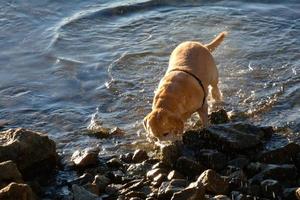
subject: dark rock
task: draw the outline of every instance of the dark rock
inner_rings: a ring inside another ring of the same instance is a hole
[[[78,185],[83,185],[89,182],[92,182],[94,179],[93,175],[89,173],[84,173],[84,174],[77,178],[73,180],[68,182],[69,185],[71,186],[75,184]]]
[[[140,177],[145,175],[147,172],[148,171],[150,170],[152,166],[149,164],[142,162],[144,163],[131,164],[127,169],[127,171],[128,175]]]
[[[300,187],[296,190],[295,194],[296,192],[296,196],[298,200],[300,200]]]
[[[283,190],[283,199],[288,200],[297,200],[296,194],[296,190],[299,188],[287,188]]]
[[[158,193],[158,199],[164,200],[165,199],[170,199],[176,191],[177,192],[178,192],[182,190],[186,187],[187,183],[187,181],[183,179],[175,179],[169,182],[163,182],[160,187]]]
[[[84,188],[75,184],[73,186],[72,184],[72,188],[74,199],[75,200],[100,200],[100,198],[96,195],[88,191]]]
[[[250,181],[251,182],[260,182],[267,179],[273,179],[286,183],[290,184],[294,184],[296,180],[297,176],[297,170],[295,166],[296,165],[283,164],[285,165],[280,165],[268,164],[270,165],[266,165],[260,173],[255,175]]]
[[[94,179],[93,184],[96,185],[97,190],[100,192],[106,191],[105,190],[106,186],[110,184],[112,181],[107,177],[103,175],[96,175]]]
[[[162,162],[158,162],[152,166],[152,170],[153,169],[159,168],[169,170],[169,166]]]
[[[133,157],[133,153],[125,153],[127,154],[123,154],[120,156],[120,160],[121,160],[126,163],[132,163],[133,162],[132,157]]]
[[[100,150],[99,148],[88,149],[88,148],[80,152],[79,150],[78,150],[74,152],[71,158],[71,161],[74,162],[75,166],[80,168],[84,168],[90,166],[95,166],[98,162],[98,154]]]
[[[261,190],[264,197],[273,199],[272,198],[276,199],[281,196],[282,196],[282,187],[277,180],[267,179],[261,182]]]
[[[121,129],[117,127],[116,127],[112,129],[111,129],[109,133],[111,137],[112,136],[118,136],[116,137],[121,136],[125,135],[125,132]]]
[[[190,186],[180,191],[174,193],[171,199],[172,200],[204,200],[205,198],[204,194],[204,190],[200,187],[196,187]]]
[[[249,159],[248,159],[245,157],[243,156],[239,156],[241,157],[238,157],[228,162],[227,165],[236,167],[242,169],[246,167],[249,163],[250,162]]]
[[[298,153],[295,157],[295,161],[294,161],[297,168],[300,169],[300,153]]]
[[[179,172],[175,170],[173,170],[168,174],[167,178],[168,180],[179,179],[184,179],[185,177]]]
[[[137,149],[134,153],[132,158],[133,162],[138,163],[139,163],[147,159],[148,159],[148,157],[147,152],[143,150]]]
[[[159,187],[163,181],[165,181],[167,178],[166,174],[158,174],[157,176],[153,178],[152,186],[153,185],[155,187]]]
[[[181,173],[191,178],[192,178],[199,175],[200,174],[205,170],[205,167],[201,164],[188,158],[184,157],[180,157],[176,162],[176,169]]]
[[[182,153],[180,145],[178,145],[177,143],[173,143],[162,147],[161,151],[162,157],[162,162],[168,166],[174,167],[172,166],[174,166],[177,159],[178,158],[180,157]]]
[[[218,195],[216,196],[215,196],[209,199],[210,200],[231,200],[228,196],[224,195]]]
[[[248,177],[252,177],[257,174],[263,169],[264,165],[258,162],[252,162],[246,167],[245,171]]]
[[[17,129],[8,129],[10,130],[0,132],[0,162],[11,160],[16,163],[18,168],[24,177],[33,170],[35,175],[39,174],[39,171],[46,172],[53,170],[56,166],[58,160],[58,156],[56,152],[56,147],[54,141],[50,140],[47,135],[38,132],[34,132],[26,129],[19,128]]]
[[[198,178],[196,182],[197,184],[197,186],[201,187],[201,186],[206,190],[204,191],[210,192],[214,194],[227,194],[229,187],[229,183],[223,178],[214,171],[214,170],[209,169],[205,171],[198,177]]]
[[[220,109],[220,110],[212,112],[209,116],[210,123],[213,124],[219,124],[228,123],[229,121],[229,119],[227,113],[224,109]]]
[[[4,187],[10,183],[13,182],[19,183],[23,183],[22,175],[21,174],[18,169],[16,165],[13,161],[9,160],[11,161],[7,161],[0,163],[0,189]]]
[[[257,160],[264,163],[277,164],[286,164],[293,163],[294,160],[296,160],[296,156],[299,152],[300,154],[300,145],[297,144],[292,142],[286,145],[285,146],[270,150],[267,150],[259,154]]]
[[[258,184],[254,184],[252,183],[246,188],[247,190],[247,194],[250,194],[252,196],[261,196],[261,188],[259,182]]]
[[[110,159],[110,160],[106,162],[107,166],[111,168],[119,168],[123,167],[123,163],[117,158],[114,158]]]
[[[205,163],[206,167],[209,168],[216,170],[220,170],[225,167],[227,163],[227,159],[226,155],[216,150],[210,149],[203,149],[198,152],[197,153],[197,159],[200,160],[201,163]]]
[[[203,137],[201,133],[200,135],[200,131],[194,130],[189,130],[184,133],[182,139],[184,145],[189,148],[198,150],[202,148],[205,148],[207,143]]]
[[[244,170],[240,170],[236,171],[231,174],[227,177],[227,180],[229,184],[230,188],[230,190],[239,190],[244,187],[247,183],[247,178],[243,171]]]
[[[112,171],[105,173],[105,176],[108,178],[114,183],[118,184],[123,183],[123,179],[127,178],[126,177],[123,171],[119,170],[115,170],[117,171]]]
[[[107,193],[109,195],[118,195],[119,191],[124,186],[121,184],[111,184],[107,185],[105,189],[105,193]]]
[[[33,193],[31,188],[26,184],[16,183],[12,182],[4,188],[3,187],[0,191],[0,200],[36,200],[37,198],[35,194]]]
[[[148,179],[153,180],[153,178],[160,174],[165,174],[168,172],[164,169],[158,168],[154,168],[156,169],[153,169],[149,171],[148,171],[146,175]]]
[[[136,191],[132,191],[128,192],[126,195],[125,193],[125,198],[129,198],[130,199],[134,197],[137,197],[141,199],[145,199],[146,197],[146,195],[144,193]]]

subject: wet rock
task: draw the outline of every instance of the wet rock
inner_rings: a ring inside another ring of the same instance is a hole
[[[0,163],[0,189],[4,187],[8,184],[12,182],[21,183],[23,183],[22,176],[18,169],[16,165],[13,161],[9,160],[11,161],[7,161]]]
[[[110,159],[110,160],[106,162],[107,166],[111,168],[119,168],[123,167],[123,163],[117,158],[114,158]]]
[[[205,170],[205,167],[201,164],[186,157],[183,157],[183,156],[179,158],[178,159],[176,162],[176,170],[177,170],[181,173],[188,177],[192,178],[199,175],[200,174]]]
[[[264,197],[269,198],[273,198],[275,199],[281,196],[282,196],[282,187],[280,183],[278,181],[270,179],[267,179],[261,182],[261,190]]]
[[[68,182],[68,183],[70,186],[74,184],[79,185],[83,185],[89,182],[92,182],[94,179],[93,175],[89,173],[84,173],[84,174],[77,178],[73,180]]]
[[[180,145],[176,143],[172,143],[172,144],[167,145],[161,148],[162,160],[163,163],[167,165],[172,167],[174,166],[177,159],[178,158],[180,157],[182,153]]]
[[[110,136],[118,136],[116,137],[120,136],[124,136],[125,134],[125,132],[121,129],[117,127],[116,127],[112,129],[111,129],[109,133]]]
[[[220,110],[212,112],[209,117],[209,119],[212,125],[213,124],[219,124],[228,123],[229,121],[229,119],[227,113],[224,109],[220,109]]]
[[[205,171],[198,177],[197,181],[197,186],[201,187],[202,185],[205,190],[205,191],[210,192],[214,194],[227,194],[229,187],[229,186],[228,182],[214,171],[214,170],[209,169]]]
[[[236,124],[217,125],[211,126],[208,128],[200,131],[200,138],[205,139],[210,146],[222,151],[237,152],[242,152],[251,149],[255,150],[259,148],[262,144],[261,139],[264,135],[263,131],[255,126],[247,124],[235,123]]]
[[[168,172],[164,169],[160,168],[157,168],[153,169],[147,172],[146,177],[151,180],[155,179],[153,178],[159,175],[160,174],[165,174]]]
[[[218,195],[216,196],[215,196],[209,199],[210,200],[230,200],[232,199],[225,195]]]
[[[96,195],[88,191],[84,188],[80,186],[74,184],[73,186],[72,184],[72,188],[74,199],[75,200],[100,200],[100,198]]]
[[[179,179],[184,179],[185,178],[181,173],[176,170],[172,170],[168,175],[167,178],[168,180]]]
[[[35,200],[37,199],[35,195],[32,191],[30,187],[26,184],[14,183],[15,182],[11,183],[7,186],[4,188],[0,190],[0,200]]]
[[[134,163],[139,163],[147,159],[148,159],[148,157],[147,152],[143,150],[137,149],[134,153],[132,159]]]
[[[296,190],[299,188],[287,188],[283,190],[283,199],[290,200],[297,200],[296,194]]]
[[[37,175],[39,171],[47,172],[55,168],[57,163],[58,157],[56,151],[56,147],[54,141],[50,140],[47,135],[37,132],[32,131],[25,129],[20,128],[16,129],[8,129],[10,130],[0,132],[0,162],[11,160],[17,164],[18,168],[23,175],[24,176],[28,172],[33,171]]]
[[[250,161],[246,157],[242,156],[238,157],[228,162],[227,165],[236,167],[237,168],[243,169],[244,168],[248,165]]]
[[[71,161],[77,166],[75,167],[84,168],[89,166],[93,166],[97,164],[98,162],[98,154],[100,150],[99,148],[95,148],[91,149],[86,149],[82,151],[77,150],[77,151],[74,152],[71,158]]]
[[[225,167],[227,163],[227,159],[226,155],[216,150],[210,149],[203,149],[198,152],[197,153],[197,159],[200,160],[201,163],[205,163],[206,167],[209,168],[216,170],[220,170]]]
[[[133,161],[132,156],[133,158],[133,153],[125,153],[127,154],[123,154],[120,156],[120,160],[121,160],[126,163],[132,163]]]
[[[299,152],[300,154],[300,145],[297,144],[292,142],[282,147],[277,148],[270,150],[268,150],[263,152],[258,155],[258,159],[257,160],[261,162],[273,164],[286,164],[293,163],[294,160],[296,160],[296,156]]]
[[[295,166],[296,165],[283,164],[285,165],[280,165],[268,164],[270,165],[266,165],[260,173],[255,175],[250,181],[251,182],[260,182],[267,179],[274,179],[285,183],[294,184],[296,180],[297,176],[297,170]]]

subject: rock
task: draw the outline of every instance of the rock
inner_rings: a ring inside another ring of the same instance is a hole
[[[82,151],[77,150],[77,151],[74,152],[71,158],[71,161],[74,162],[75,165],[80,168],[84,168],[89,166],[93,166],[97,164],[98,162],[98,154],[100,150],[99,148],[94,148],[92,149],[86,149]]]
[[[96,175],[94,179],[93,184],[96,185],[98,191],[102,192],[105,191],[106,186],[110,184],[111,182],[111,180],[107,177],[103,175]]]
[[[173,170],[168,174],[167,178],[168,180],[179,179],[184,179],[185,177],[179,172],[175,170]]]
[[[119,191],[124,186],[121,184],[109,184],[105,189],[105,193],[109,194],[107,195],[111,195],[115,196],[113,195],[118,195]]]
[[[148,171],[150,170],[152,166],[149,164],[142,162],[144,163],[131,164],[127,169],[127,171],[128,175],[140,177],[145,175],[147,172]]]
[[[264,165],[258,162],[252,162],[250,163],[246,166],[245,171],[248,177],[252,177],[257,174],[261,172],[264,166]]]
[[[275,199],[281,196],[282,196],[282,187],[277,180],[267,179],[261,182],[261,190],[264,197],[269,198],[273,198]]]
[[[12,182],[20,183],[24,183],[23,182],[22,176],[18,169],[16,165],[13,161],[9,160],[11,161],[7,161],[0,163],[0,189],[4,187],[8,184]]]
[[[205,167],[201,164],[197,162],[192,160],[185,157],[180,157],[176,162],[176,170],[177,170],[181,173],[191,178],[192,178],[199,175],[200,174],[205,170]]]
[[[227,165],[236,167],[242,169],[246,167],[249,163],[250,162],[249,159],[248,159],[245,157],[243,156],[239,156],[241,157],[238,157],[228,162]]]
[[[219,124],[228,123],[229,121],[229,119],[227,113],[224,109],[220,109],[220,110],[212,112],[209,116],[209,121],[210,119],[211,124]]]
[[[111,168],[119,168],[123,167],[123,163],[117,158],[114,158],[110,159],[110,160],[106,162],[107,166]]]
[[[254,176],[250,181],[251,183],[256,182],[260,182],[267,179],[274,179],[278,181],[291,184],[295,183],[297,176],[297,170],[295,166],[296,165],[290,165],[288,164],[280,165],[269,164],[265,166],[262,171]]]
[[[17,129],[11,129],[4,131],[0,132],[0,162],[11,160],[16,163],[18,168],[23,175],[23,176],[32,171],[37,175],[39,171],[48,172],[56,167],[58,156],[56,152],[56,147],[54,141],[50,140],[47,135],[38,132],[34,132],[26,129],[19,128]]]
[[[126,163],[132,163],[133,162],[132,157],[133,157],[133,153],[128,153],[120,155],[120,160],[121,160]]]
[[[258,155],[258,159],[257,160],[264,163],[275,164],[286,164],[293,163],[293,160],[296,160],[296,156],[299,152],[300,154],[300,145],[297,144],[292,142],[282,147],[277,148],[270,150],[263,151],[263,152]]]
[[[227,178],[228,184],[229,182],[230,190],[240,190],[243,186],[247,184],[247,178],[243,171],[244,170],[240,170],[236,171],[230,174]]]
[[[296,190],[299,188],[287,188],[283,190],[283,199],[290,200],[297,200],[296,194]]]
[[[162,200],[166,199],[170,199],[174,193],[179,191],[185,188],[187,184],[187,181],[183,179],[181,180],[176,180],[176,179],[169,182],[163,182],[159,188],[157,196],[157,198]]]
[[[296,193],[296,196],[298,200],[300,200],[300,188],[298,188],[295,193]]]
[[[155,177],[153,179],[152,185],[155,187],[159,187],[163,181],[165,181],[167,178],[166,174],[161,174],[163,173],[159,174]]]
[[[228,196],[224,195],[218,195],[216,196],[215,196],[209,199],[210,200],[231,200]]]
[[[298,153],[295,158],[295,161],[294,161],[297,168],[300,168],[300,153]]]
[[[216,148],[221,151],[238,152],[245,152],[250,150],[248,149],[256,150],[261,147],[262,143],[261,140],[264,135],[263,131],[255,126],[249,125],[250,124],[233,123],[235,124],[217,125],[211,126],[206,129],[200,130],[200,135],[201,139],[205,139],[209,146]]]
[[[169,170],[169,166],[162,162],[158,162],[152,166],[152,169],[161,168],[162,169]]]
[[[177,159],[178,158],[180,157],[182,153],[181,150],[180,145],[177,144],[177,143],[173,143],[162,147],[161,150],[162,158],[162,162],[167,165],[172,167],[174,166]]]
[[[32,191],[30,187],[26,184],[14,183],[15,182],[11,183],[7,186],[4,188],[0,190],[0,200],[33,200],[37,199],[35,195]]]
[[[133,199],[131,198],[135,197],[138,197],[140,199],[146,199],[146,195],[142,192],[135,191],[132,191],[128,192],[126,195],[125,193],[125,198]]]
[[[188,187],[180,191],[174,193],[171,199],[172,200],[205,200],[204,191],[201,187]]]
[[[112,136],[121,136],[125,135],[125,132],[121,129],[117,127],[116,127],[112,129],[111,129],[109,133],[111,137]]]
[[[124,181],[127,177],[128,178],[124,173],[124,172],[120,170],[115,170],[117,171],[110,171],[106,173],[105,174],[106,177],[110,179],[112,183],[120,184],[123,183],[123,179]]]
[[[209,169],[205,171],[198,177],[197,181],[197,186],[199,187],[204,186],[202,187],[206,190],[204,191],[210,192],[214,194],[227,194],[229,187],[229,185],[227,181],[216,173],[214,170]]]
[[[151,180],[155,179],[153,178],[159,175],[160,174],[165,174],[168,172],[164,169],[160,168],[157,168],[153,169],[147,172],[146,177]]]
[[[216,150],[210,149],[203,149],[198,152],[197,153],[197,158],[201,163],[205,163],[206,167],[209,168],[216,170],[220,170],[224,168],[225,167],[227,163],[227,159],[226,155]]]
[[[84,174],[77,178],[73,180],[68,182],[69,185],[71,186],[75,184],[78,185],[83,185],[89,183],[87,182],[92,182],[94,179],[93,175],[89,173],[84,173]]]
[[[184,133],[182,139],[184,146],[189,147],[189,148],[198,150],[206,147],[206,143],[207,143],[203,137],[201,133],[200,135],[200,131],[194,130],[190,130],[185,132]]]
[[[139,163],[147,159],[148,159],[148,157],[147,152],[143,150],[137,149],[134,153],[132,158],[133,162],[138,163]]]
[[[100,198],[96,195],[88,191],[84,188],[74,184],[73,186],[72,184],[72,188],[74,199],[75,200],[100,200]]]

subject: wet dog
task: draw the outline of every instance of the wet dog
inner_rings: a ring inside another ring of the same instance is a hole
[[[201,44],[200,42],[190,41],[184,42],[178,45],[173,51],[169,60],[169,65],[166,73],[160,82],[158,88],[155,92],[152,106],[152,110],[144,119],[144,126],[150,138],[155,140],[164,141],[174,141],[180,139],[184,129],[184,122],[195,112],[199,113],[203,126],[208,126],[208,106],[207,102],[208,86],[211,85],[211,94],[215,101],[220,101],[222,97],[221,93],[218,87],[219,78],[218,71],[211,53],[223,40],[227,33],[226,32],[222,32],[210,43],[206,45]]]

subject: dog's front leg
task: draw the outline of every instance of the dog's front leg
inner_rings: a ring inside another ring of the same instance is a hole
[[[204,128],[208,127],[208,105],[206,99],[205,101],[201,108],[197,110],[197,114],[198,112],[200,119],[201,117],[202,124]]]

